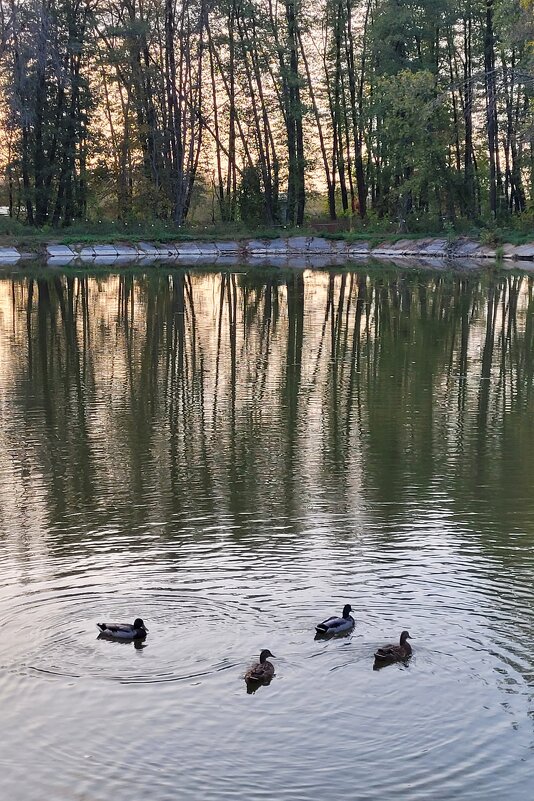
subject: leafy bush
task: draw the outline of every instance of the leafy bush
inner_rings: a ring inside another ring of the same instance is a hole
[[[494,247],[503,243],[504,239],[502,230],[496,227],[494,228],[487,228],[483,229],[480,233],[479,240],[481,244],[487,246]]]

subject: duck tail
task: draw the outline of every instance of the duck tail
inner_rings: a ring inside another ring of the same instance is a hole
[[[374,653],[374,658],[377,660],[387,660],[391,659],[394,655],[393,653],[389,651],[385,651],[381,649],[379,649]]]
[[[102,632],[105,631],[106,627],[106,624],[102,623],[97,623],[96,625]]]

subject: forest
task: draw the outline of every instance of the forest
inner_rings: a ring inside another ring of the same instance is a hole
[[[363,225],[394,225],[400,231],[448,230],[479,222],[534,226],[534,4],[528,0],[255,0],[0,0],[0,200],[9,216],[36,228],[66,226],[89,219],[131,221],[148,218],[182,226],[195,219],[211,223],[298,227],[314,217]]]

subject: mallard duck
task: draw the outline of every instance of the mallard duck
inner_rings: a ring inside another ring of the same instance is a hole
[[[250,682],[256,682],[261,683],[270,681],[274,675],[274,667],[272,663],[268,661],[268,657],[277,658],[267,649],[265,649],[260,652],[259,662],[253,664],[245,674],[245,681]]]
[[[390,644],[382,647],[377,650],[374,655],[376,662],[388,662],[401,661],[408,658],[412,653],[411,645],[406,641],[411,638],[409,632],[405,630],[401,632],[399,644]]]
[[[147,630],[142,619],[136,618],[132,624],[122,624],[100,623],[96,624],[103,636],[120,640],[133,640],[144,639],[147,635]]]
[[[342,617],[331,617],[325,620],[316,626],[316,631],[318,635],[326,635],[342,633],[350,631],[355,626],[355,620],[350,614],[352,608],[350,604],[346,604],[343,609]]]

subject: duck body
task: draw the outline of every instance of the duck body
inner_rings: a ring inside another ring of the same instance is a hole
[[[259,662],[253,664],[247,671],[244,677],[246,682],[267,683],[273,678],[275,672],[274,665],[268,661],[268,657],[277,658],[267,649],[263,649],[260,654]]]
[[[146,628],[142,619],[138,618],[134,620],[133,624],[97,623],[101,636],[113,639],[125,641],[144,639],[147,635],[148,631]]]
[[[374,655],[376,663],[388,663],[405,660],[412,655],[412,649],[410,644],[406,641],[411,638],[409,632],[405,630],[401,632],[399,644],[390,644],[377,649]]]
[[[355,624],[355,620],[350,614],[352,609],[349,603],[344,607],[341,618],[335,616],[328,618],[316,626],[316,633],[321,636],[345,633],[351,631]]]

